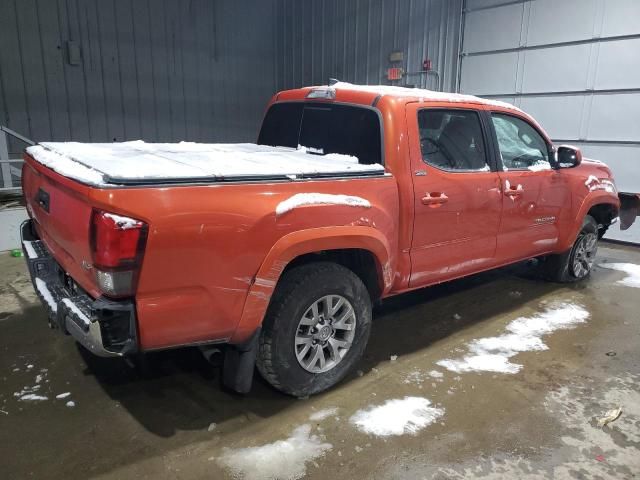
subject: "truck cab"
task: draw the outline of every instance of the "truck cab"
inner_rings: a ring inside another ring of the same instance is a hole
[[[531,116],[510,104],[469,96],[395,87],[351,85],[339,82],[328,88],[308,88],[280,93],[272,99],[259,141],[265,141],[264,131],[280,116],[275,113],[295,105],[304,113],[302,124],[305,130],[318,130],[306,125],[307,116],[321,109],[350,108],[365,112],[378,111],[383,137],[383,161],[386,169],[394,176],[399,186],[399,264],[392,291],[397,292],[426,286],[528,258],[543,256],[567,250],[577,235],[582,218],[590,211],[598,224],[599,238],[617,218],[620,205],[610,169],[601,162],[583,160],[580,151],[572,146],[555,146],[542,128]],[[353,141],[377,146],[376,133],[372,127],[369,136],[354,136]],[[584,185],[588,177],[597,179],[594,189]],[[273,137],[270,144],[279,144]]]

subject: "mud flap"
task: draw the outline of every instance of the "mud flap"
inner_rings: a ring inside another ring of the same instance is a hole
[[[259,328],[248,341],[240,345],[228,345],[225,351],[223,370],[223,382],[224,386],[238,393],[248,393],[251,389],[258,348],[258,341],[260,333]]]
[[[619,217],[620,215],[620,230],[627,230],[635,222],[636,218],[640,213],[640,194],[630,193],[619,193],[619,198],[621,203]]]

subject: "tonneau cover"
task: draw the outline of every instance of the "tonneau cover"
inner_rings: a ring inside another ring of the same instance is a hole
[[[113,143],[44,142],[27,148],[27,153],[40,163],[63,175],[93,186],[105,187],[132,184],[161,183],[176,181],[218,181],[268,178],[366,174],[381,174],[385,171],[380,164],[359,164],[358,159],[352,156],[337,154],[325,154],[302,147],[296,149],[244,143],[236,144],[211,144],[184,142],[176,143],[149,143],[139,140],[129,142]]]

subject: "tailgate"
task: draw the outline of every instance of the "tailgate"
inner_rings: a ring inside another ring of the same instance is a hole
[[[94,297],[99,295],[94,276],[90,266],[92,262],[90,248],[90,224],[92,208],[88,197],[89,187],[59,174],[35,162],[29,155],[25,155],[25,161],[22,173],[22,186],[30,217],[34,220],[37,232],[57,262],[80,286]]]

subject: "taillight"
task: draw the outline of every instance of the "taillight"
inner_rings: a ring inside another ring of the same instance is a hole
[[[117,297],[126,297],[134,294],[144,251],[147,234],[147,224],[139,220],[99,210],[92,211],[91,232],[90,236],[94,270],[99,288],[106,296]]]

